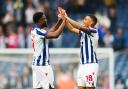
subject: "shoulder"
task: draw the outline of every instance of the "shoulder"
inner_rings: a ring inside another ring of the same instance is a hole
[[[83,31],[79,30],[79,35],[80,37],[85,34]]]
[[[37,26],[33,25],[32,28],[32,30],[39,30],[41,29]]]
[[[34,31],[38,33],[40,32],[42,33],[46,33],[48,32],[44,29],[42,29],[37,26],[32,26],[32,31]]]
[[[91,33],[91,37],[95,39],[96,40],[97,39],[98,41],[99,37],[98,30],[97,28],[90,28]]]
[[[91,32],[92,33],[98,33],[98,29],[94,27],[90,27],[89,29]]]

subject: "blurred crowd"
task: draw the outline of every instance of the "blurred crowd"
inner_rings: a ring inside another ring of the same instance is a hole
[[[31,27],[33,23],[33,18],[32,20],[33,14],[37,11],[42,11],[45,13],[48,20],[48,26],[50,27],[55,24],[57,20],[56,11],[57,7],[60,6],[66,10],[69,16],[70,17],[75,20],[81,23],[82,25],[82,19],[88,14],[94,14],[98,19],[98,23],[96,27],[98,28],[99,36],[99,47],[110,47],[114,49],[114,51],[120,51],[118,52],[125,51],[128,47],[128,17],[127,19],[128,12],[127,7],[128,9],[128,0],[0,0],[0,49],[3,48],[31,48],[31,40],[30,35]],[[7,73],[3,74],[3,72],[0,73],[0,85],[0,89],[27,89],[28,85],[30,87],[32,83],[28,82],[32,79],[26,79],[32,76],[30,70],[28,75],[28,69],[23,67],[22,74],[17,72],[15,68],[17,68],[17,66],[13,67],[13,65],[10,70],[9,74]],[[128,72],[128,66],[127,68],[128,63],[127,58],[128,58],[128,54],[126,53],[127,54],[122,53],[122,54],[119,53],[116,58],[115,65],[115,83],[116,89],[128,89],[128,76],[127,78]],[[74,34],[70,32],[65,28],[64,27],[64,31],[58,39],[49,40],[49,45],[50,47],[59,48],[74,48],[79,47],[79,38]],[[59,71],[57,81],[58,85],[58,89],[75,89],[76,83],[76,81],[70,76],[74,75],[72,73],[68,71],[65,72]],[[98,89],[109,89],[108,84],[109,80],[108,79],[109,76],[102,73],[98,81]],[[67,85],[69,84],[69,81],[71,85]],[[71,71],[70,68],[68,69]],[[25,76],[24,78],[22,77]]]
[[[31,71],[30,66],[29,68],[26,64],[12,63],[0,62],[1,66],[0,71],[0,89],[32,89],[30,88],[32,85],[32,78]],[[9,67],[7,67],[4,66],[8,66]],[[6,67],[5,68],[4,68],[2,67]]]
[[[82,25],[82,19],[88,14],[93,14],[97,17],[99,22],[98,22],[97,26],[99,33],[99,38],[100,36],[99,43],[99,47],[113,47],[115,51],[117,51],[124,50],[128,48],[128,38],[127,40],[128,34],[128,30],[127,32],[128,27],[127,22],[128,24],[127,13],[128,13],[127,9],[128,5],[127,6],[128,2],[127,0],[0,0],[0,48],[30,48],[31,46],[31,41],[30,36],[31,26],[33,23],[33,18],[32,20],[33,14],[37,11],[43,11],[46,15],[48,22],[49,27],[50,27],[55,24],[57,20],[56,11],[57,7],[60,6],[66,10],[69,16],[73,19],[79,21]],[[78,37],[74,34],[69,32],[65,27],[64,30],[61,36],[56,40],[51,40],[49,41],[49,45],[50,47],[71,48],[79,47],[79,41]]]

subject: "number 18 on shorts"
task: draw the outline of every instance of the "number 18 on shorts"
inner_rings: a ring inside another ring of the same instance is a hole
[[[96,87],[97,79],[98,65],[97,63],[92,63],[88,64],[82,64],[79,66],[77,80],[78,86],[87,87]]]

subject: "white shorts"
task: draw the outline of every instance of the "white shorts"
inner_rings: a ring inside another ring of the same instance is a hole
[[[77,80],[78,86],[87,87],[96,87],[97,79],[98,67],[100,66],[96,63],[91,63],[89,64],[80,64],[79,68],[78,69],[78,73]]]
[[[54,87],[54,77],[52,67],[50,65],[46,66],[38,66],[32,65],[33,79],[33,88],[38,88],[49,89],[49,87],[50,85],[53,89]]]

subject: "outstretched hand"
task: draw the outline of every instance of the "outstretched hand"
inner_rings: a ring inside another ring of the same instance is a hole
[[[67,17],[69,16],[67,15],[66,10],[60,7],[59,8],[60,13],[64,13],[66,18]]]
[[[60,15],[60,14],[64,16],[66,19],[68,16],[65,9],[64,9],[60,7],[58,7],[58,15]]]
[[[58,13],[58,18],[63,19],[65,19],[65,15],[64,11],[61,10],[61,7],[58,7],[57,11]]]

